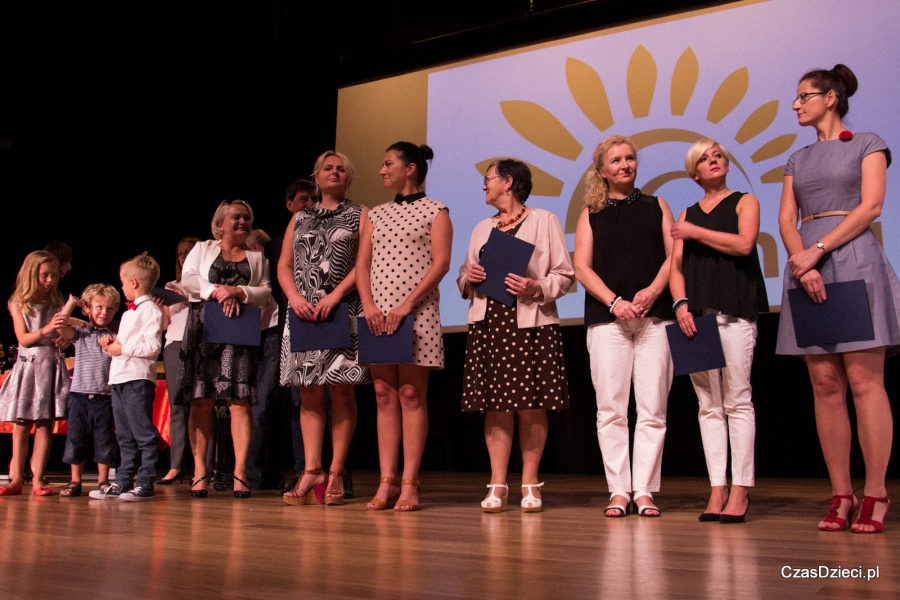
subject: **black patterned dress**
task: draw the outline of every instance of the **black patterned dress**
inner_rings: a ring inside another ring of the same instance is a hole
[[[227,400],[257,403],[257,373],[259,347],[203,342],[204,302],[191,302],[180,355],[183,367],[180,403],[201,399]],[[209,283],[233,286],[248,285],[251,278],[251,269],[247,259],[237,262],[228,262],[220,254],[211,265],[208,278]]]
[[[345,199],[335,210],[324,209],[318,204],[306,210],[296,213],[293,241],[294,282],[300,295],[314,305],[339,285],[355,266],[359,243],[359,229],[362,206]],[[363,315],[359,294],[355,290],[341,300],[348,303],[352,344],[349,348],[290,352],[290,320],[286,322],[281,349],[281,385],[316,386],[331,384],[348,384],[357,385],[371,382],[369,368],[358,365],[357,318]]]

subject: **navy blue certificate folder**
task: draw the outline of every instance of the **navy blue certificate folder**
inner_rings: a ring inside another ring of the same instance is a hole
[[[820,303],[814,302],[802,287],[787,290],[797,345],[802,348],[813,346],[826,346],[841,343],[874,340],[875,337],[865,280],[852,281],[825,284],[826,300]]]
[[[470,286],[487,297],[511,307],[516,301],[516,296],[507,292],[505,280],[509,273],[524,276],[533,253],[535,246],[497,229],[492,229],[486,244],[479,264],[486,270],[486,280]]]
[[[726,364],[715,314],[711,314],[693,319],[697,330],[693,338],[685,336],[677,323],[665,326],[673,362],[675,376],[710,370],[724,368]]]
[[[205,301],[204,305],[203,326],[203,342],[260,347],[261,316],[261,308],[254,306],[240,304],[240,315],[228,318],[223,311],[222,304],[214,301]]]
[[[358,317],[358,359],[360,364],[406,364],[414,362],[413,343],[414,345],[413,331],[414,319],[410,316],[406,316],[397,331],[391,335],[383,334],[377,337],[372,334],[364,317]]]
[[[291,352],[302,352],[316,350],[347,348],[352,345],[348,303],[340,302],[331,312],[327,320],[319,321],[308,321],[298,318],[292,309],[287,308],[290,334]]]
[[[152,287],[151,293],[153,296],[162,298],[165,306],[171,306],[183,302],[187,302],[189,299],[174,291],[159,287]]]

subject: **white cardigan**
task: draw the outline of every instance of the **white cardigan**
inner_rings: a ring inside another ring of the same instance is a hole
[[[525,275],[535,280],[542,289],[543,299],[539,301],[531,298],[517,298],[518,325],[520,329],[559,323],[556,300],[566,294],[575,281],[574,272],[561,223],[554,213],[541,209],[532,209],[522,223],[517,237],[536,246]],[[474,228],[465,261],[459,270],[458,285],[464,299],[470,299],[466,294],[466,275],[470,264],[479,262],[478,252],[487,241],[490,233],[500,219],[493,217],[482,221]],[[473,324],[486,318],[487,298],[476,291],[471,299],[468,315],[468,323]]]
[[[196,243],[183,264],[181,286],[192,295],[191,301],[202,301],[209,300],[215,290],[215,285],[208,280],[209,269],[221,251],[218,239]],[[272,297],[268,261],[262,253],[248,250],[246,254],[251,271],[250,285],[240,286],[247,296],[246,304],[262,307],[261,328],[265,329],[277,325],[278,313],[277,305]]]

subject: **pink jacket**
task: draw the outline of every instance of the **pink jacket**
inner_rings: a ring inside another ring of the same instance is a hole
[[[536,246],[526,272],[526,277],[533,279],[542,287],[543,299],[539,301],[531,298],[519,298],[517,302],[518,325],[520,329],[559,323],[556,300],[566,294],[575,281],[574,272],[561,223],[556,215],[543,209],[532,209],[523,222],[517,237]],[[457,283],[464,299],[468,299],[465,278],[470,264],[478,263],[480,250],[487,241],[491,230],[498,222],[498,218],[489,218],[480,222],[473,231],[464,264],[460,268]],[[468,324],[477,323],[485,318],[487,299],[484,295],[474,292],[468,312]]]

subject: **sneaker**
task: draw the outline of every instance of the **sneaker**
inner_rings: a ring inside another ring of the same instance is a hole
[[[134,502],[149,501],[155,499],[154,489],[151,487],[141,487],[139,486],[132,489],[131,491],[122,493],[118,497],[121,501]]]
[[[104,489],[91,490],[88,497],[95,499],[118,499],[123,492],[123,487],[117,483],[113,483]]]

